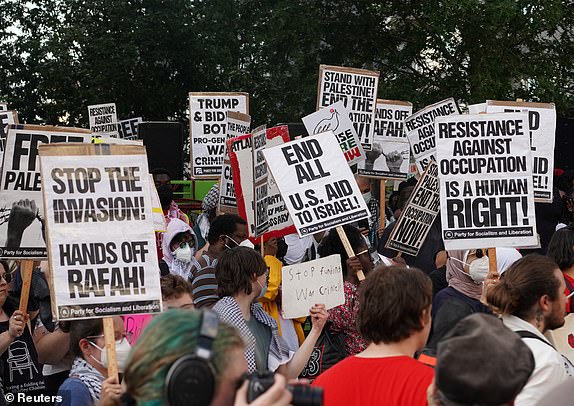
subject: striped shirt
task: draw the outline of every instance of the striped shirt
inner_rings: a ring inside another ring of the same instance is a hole
[[[213,259],[206,254],[203,254],[201,258],[205,261],[205,266],[203,266],[194,258],[192,258],[192,265],[190,273],[190,281],[192,285],[192,291],[194,304],[196,308],[206,307],[211,308],[219,299],[217,292],[217,282],[215,274],[215,267],[217,263],[217,259]]]

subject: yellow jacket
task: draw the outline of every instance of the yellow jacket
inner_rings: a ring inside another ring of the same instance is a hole
[[[266,264],[269,268],[269,273],[267,289],[265,294],[259,301],[264,309],[277,323],[280,335],[281,333],[281,327],[279,319],[279,308],[277,301],[282,278],[282,262],[273,256],[268,255],[264,257]],[[305,338],[302,326],[306,319],[304,316],[303,318],[293,319],[293,324],[299,341],[299,345],[301,345]]]

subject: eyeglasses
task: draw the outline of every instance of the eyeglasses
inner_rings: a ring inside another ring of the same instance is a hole
[[[10,283],[12,280],[12,274],[8,272],[4,273],[5,274],[0,275],[0,278],[4,279],[7,282],[5,283]]]
[[[115,341],[121,343],[123,343],[126,338],[131,344],[133,337],[133,333],[131,332],[126,332],[120,335],[115,335]],[[102,334],[103,335],[91,336],[86,337],[86,339],[97,338],[104,338],[104,335]]]

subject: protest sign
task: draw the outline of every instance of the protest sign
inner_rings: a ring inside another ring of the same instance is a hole
[[[154,182],[153,175],[148,176],[149,184],[149,188],[152,207],[152,216],[154,228],[155,232],[167,232],[167,225],[166,221],[161,204],[161,202]]]
[[[43,231],[44,226],[40,168],[38,157],[38,146],[43,143],[56,143],[69,142],[90,143],[90,131],[85,129],[45,126],[23,125],[10,125],[7,136],[2,173],[2,186],[0,196],[0,257],[12,259],[36,259],[45,258],[47,254]]]
[[[371,216],[334,134],[330,132],[326,134],[320,134],[293,141],[264,151],[265,158],[285,202],[300,237],[357,221]]]
[[[432,161],[431,162],[417,183],[408,201],[394,227],[385,246],[385,247],[406,253],[413,256],[417,255],[426,238],[439,211],[440,207],[440,200],[438,176],[438,168],[436,162]]]
[[[253,202],[255,214],[254,219],[254,232],[253,237],[259,237],[267,230],[269,226],[267,206],[268,206],[268,170],[263,153],[267,142],[266,129],[264,124],[254,130],[252,136],[252,149],[253,175],[254,200]]]
[[[553,182],[554,160],[555,137],[556,127],[556,112],[554,103],[536,103],[528,102],[496,101],[488,100],[486,108],[486,113],[513,112],[528,112],[530,130],[529,133],[531,148],[533,179],[533,189],[535,201],[551,203],[553,199]]]
[[[436,161],[435,153],[436,147],[434,128],[434,123],[437,117],[456,114],[460,114],[458,106],[453,98],[450,98],[426,107],[405,119],[404,123],[407,136],[416,165],[418,172],[422,174],[432,159]]]
[[[247,222],[249,235],[256,236],[255,225],[255,215],[253,202],[254,198],[253,177],[254,173],[253,168],[252,139],[252,134],[247,134],[227,140],[227,148],[229,152],[232,171],[232,176],[237,205],[238,213]]]
[[[245,93],[234,92],[230,93],[189,93],[190,113],[190,133],[192,177],[196,179],[215,179],[220,177],[223,165],[227,127],[227,111],[231,111],[249,114],[249,95]]]
[[[133,346],[138,339],[142,332],[149,323],[153,318],[153,316],[148,314],[140,314],[138,315],[129,315],[123,316],[124,328],[126,333],[129,333],[131,336],[129,343]]]
[[[328,131],[332,131],[335,135],[345,156],[347,163],[351,166],[365,160],[365,154],[354,126],[349,117],[351,113],[342,100],[335,103],[307,116],[302,118],[302,120],[309,134],[314,135]]]
[[[327,257],[290,266],[282,267],[282,302],[283,318],[291,319],[308,316],[310,308],[317,303],[324,303],[328,310],[346,303],[343,286],[343,278],[340,255],[336,254]]]
[[[231,214],[238,214],[237,203],[235,192],[229,151],[226,143],[225,147],[224,158],[220,181],[219,210],[221,212]],[[236,112],[227,111],[227,140],[250,133],[251,116]]]
[[[0,111],[0,166],[2,165],[4,152],[6,143],[6,138],[9,125],[14,124],[18,124],[18,119],[16,111]]]
[[[119,137],[123,139],[134,140],[138,140],[138,128],[139,124],[143,122],[143,117],[138,117],[119,121],[118,125]]]
[[[537,237],[534,206],[528,118],[527,113],[506,113],[500,114],[459,115],[437,118],[435,124],[441,200],[441,217],[445,249],[471,249],[479,247],[522,247],[536,244]]]
[[[565,316],[565,322],[563,326],[559,328],[548,330],[546,334],[550,337],[552,343],[559,353],[568,358],[570,362],[574,363],[574,314],[570,313]]]
[[[89,119],[90,129],[94,136],[114,137],[118,137],[118,123],[116,107],[115,103],[108,103],[106,104],[92,105],[88,106]]]
[[[65,145],[40,146],[40,155],[52,291],[52,308],[59,320],[70,320],[132,314],[157,313],[161,311],[161,296],[158,263],[152,214],[152,206],[146,153],[144,146],[110,145]]]
[[[412,104],[408,102],[389,100],[377,100],[375,120],[375,129],[373,145],[372,149],[366,153],[366,160],[358,165],[358,174],[364,176],[382,179],[406,180],[409,172],[410,154],[410,149],[404,128],[404,119],[412,114]]]
[[[476,103],[478,104],[474,104],[468,105],[468,114],[479,114],[488,112],[486,110],[487,104],[485,103]]]
[[[319,74],[317,110],[330,106],[341,99],[349,111],[349,117],[355,128],[364,150],[370,150],[373,141],[375,113],[379,76],[379,72],[366,70],[325,65],[320,65]]]
[[[0,111],[7,111],[8,109],[8,104],[4,102],[0,102]]]

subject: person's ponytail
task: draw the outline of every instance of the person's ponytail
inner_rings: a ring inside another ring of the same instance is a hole
[[[507,281],[503,278],[496,284],[489,289],[487,293],[487,301],[495,313],[502,314],[514,314],[520,305],[520,294],[517,290],[513,288],[512,284]]]

